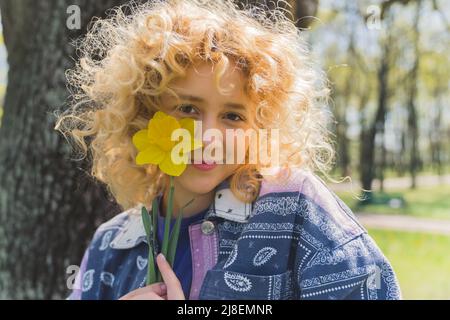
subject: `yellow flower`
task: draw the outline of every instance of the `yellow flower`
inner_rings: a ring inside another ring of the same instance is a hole
[[[133,137],[133,143],[139,152],[136,158],[136,164],[141,165],[151,164],[158,165],[161,171],[171,176],[179,176],[185,171],[191,151],[202,147],[202,143],[194,138],[194,132],[195,124],[194,119],[186,118],[179,121],[175,118],[159,111],[154,116],[149,122],[148,129],[142,130],[136,133]],[[182,148],[180,148],[182,140],[181,138],[177,141],[172,141],[172,133],[178,129],[185,129],[189,132],[190,138],[190,144],[186,146],[186,140]],[[182,160],[181,163],[175,163],[173,157],[172,153],[177,151],[179,152],[179,156]]]

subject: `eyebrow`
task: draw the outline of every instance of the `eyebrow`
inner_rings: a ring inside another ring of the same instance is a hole
[[[194,102],[205,102],[205,100],[203,98],[195,96],[179,94],[179,96],[181,99],[188,100]],[[240,110],[245,111],[246,109],[247,108],[243,105],[238,103],[233,103],[229,102],[224,104],[226,105],[224,106],[231,108]]]

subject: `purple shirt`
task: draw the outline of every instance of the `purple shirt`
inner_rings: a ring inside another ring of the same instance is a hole
[[[192,261],[190,241],[189,230],[189,226],[204,219],[203,218],[208,210],[206,209],[190,217],[184,218],[183,217],[180,228],[180,232],[173,269],[181,284],[186,298],[190,297],[190,293],[192,278]],[[159,246],[161,249],[164,236],[165,218],[159,214],[158,217],[158,238]],[[172,229],[176,221],[175,217],[171,222],[170,231]]]

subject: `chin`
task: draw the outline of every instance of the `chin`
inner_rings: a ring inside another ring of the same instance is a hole
[[[193,193],[200,194],[207,194],[213,191],[225,178],[221,173],[219,167],[211,171],[203,172],[191,167],[189,167],[182,176],[178,177],[178,182],[184,189],[188,190]]]

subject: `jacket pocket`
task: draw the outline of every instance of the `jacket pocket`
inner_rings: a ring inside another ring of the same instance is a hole
[[[288,300],[293,299],[292,271],[290,270],[281,274],[265,276],[241,273],[232,271],[222,270],[209,270],[206,275],[201,289],[199,299],[202,300]]]

